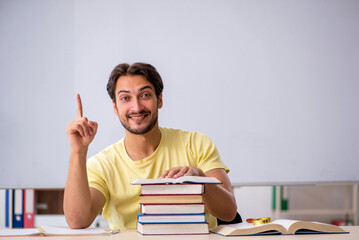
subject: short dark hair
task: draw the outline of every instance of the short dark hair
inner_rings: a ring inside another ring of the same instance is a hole
[[[116,84],[117,80],[122,76],[129,76],[142,75],[154,86],[157,99],[163,90],[163,84],[162,79],[160,75],[157,71],[156,68],[149,64],[145,63],[135,63],[131,65],[123,63],[116,66],[111,73],[107,85],[107,91],[112,100],[116,103],[116,98],[115,94]]]

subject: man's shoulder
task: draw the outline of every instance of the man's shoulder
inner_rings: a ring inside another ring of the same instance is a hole
[[[90,161],[113,161],[117,155],[118,156],[121,155],[122,147],[123,143],[123,139],[121,139],[121,140],[108,146],[96,154],[90,157],[89,160]]]
[[[162,134],[163,132],[165,136],[171,138],[178,138],[190,140],[197,139],[209,139],[209,138],[206,134],[196,131],[191,131],[178,129],[161,127]]]
[[[167,137],[187,137],[192,135],[196,133],[197,132],[192,131],[188,131],[179,129],[169,128],[161,127],[161,132]]]

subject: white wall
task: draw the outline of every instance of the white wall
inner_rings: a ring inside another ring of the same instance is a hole
[[[272,217],[272,187],[262,187],[257,186],[253,187],[240,187],[234,188],[234,191],[236,199],[238,211],[242,218],[244,222],[248,218]]]
[[[264,184],[279,182],[358,181],[359,133],[358,83],[359,71],[356,64],[359,60],[359,2],[350,0],[272,1],[201,1],[162,1],[158,0],[146,1],[52,1],[33,0],[29,1],[1,1],[0,47],[1,111],[1,150],[3,154],[0,164],[0,169],[6,169],[1,176],[0,186],[7,187],[11,186],[64,187],[68,163],[68,145],[64,128],[75,115],[75,92],[82,93],[85,116],[99,123],[99,132],[90,148],[89,156],[122,137],[122,128],[114,114],[105,87],[110,71],[119,62],[148,61],[158,68],[165,81],[164,106],[160,113],[160,125],[198,131],[209,135],[219,148],[222,158],[231,170],[230,176],[235,183],[254,182]]]
[[[37,0],[35,1],[0,1],[0,79],[1,83],[0,92],[0,149],[1,153],[0,164],[0,187],[64,186],[68,163],[68,145],[65,130],[67,124],[72,117],[73,99],[75,83],[74,78],[75,69],[73,35],[73,7],[72,1],[55,1]]]

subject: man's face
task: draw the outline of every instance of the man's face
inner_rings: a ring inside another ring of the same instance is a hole
[[[119,118],[122,124],[127,131],[134,134],[144,134],[152,130],[155,125],[156,127],[158,116],[158,109],[162,107],[162,93],[157,100],[153,85],[144,77],[140,75],[136,75],[134,76],[122,76],[117,80],[115,94],[117,104],[113,103],[114,111]]]

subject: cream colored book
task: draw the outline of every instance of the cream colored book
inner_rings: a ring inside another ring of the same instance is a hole
[[[324,234],[337,233],[349,233],[337,226],[318,222],[301,221],[285,219],[278,219],[270,223],[258,225],[254,225],[251,223],[240,223],[238,224],[220,225],[210,231],[224,236],[242,236],[259,235],[282,234],[316,234],[320,233]]]
[[[139,196],[140,200],[140,203],[146,204],[166,204],[173,203],[171,204],[186,203],[203,203],[203,196],[199,194],[197,195],[141,195]]]
[[[57,227],[43,226],[39,226],[38,229],[43,235],[49,235],[47,236],[54,235],[107,235],[114,234],[119,232],[119,230],[110,230],[99,228],[94,228],[78,229],[74,229],[63,227]]]
[[[203,194],[205,189],[203,184],[144,184],[146,185],[141,185],[141,195],[172,195],[176,194],[179,195],[183,195],[188,194],[186,195],[197,194]]]
[[[203,203],[201,204],[141,204],[141,213],[146,214],[201,214],[205,212],[205,207]]]
[[[10,229],[6,228],[4,229],[0,229],[0,237],[2,237],[9,236],[7,237],[14,236],[28,236],[43,235],[38,231],[39,230],[35,228],[25,229],[16,229],[14,228]]]
[[[165,195],[178,194],[182,195],[187,194],[204,194],[204,184],[222,184],[217,178],[213,177],[191,176],[184,176],[177,178],[168,178],[146,179],[137,179],[130,184],[137,185],[141,185],[141,195]]]
[[[130,184],[134,185],[138,185],[157,184],[181,184],[185,183],[202,184],[220,184],[223,182],[220,182],[217,178],[213,177],[192,176],[191,176],[181,176],[183,177],[175,178],[166,178],[146,179],[137,179]]]
[[[107,230],[99,228],[76,229],[72,229],[64,227],[39,226],[38,228],[22,229],[0,229],[0,237],[9,236],[34,236],[39,235],[50,236],[67,235],[71,236],[76,235],[110,235],[119,232],[119,230]]]

